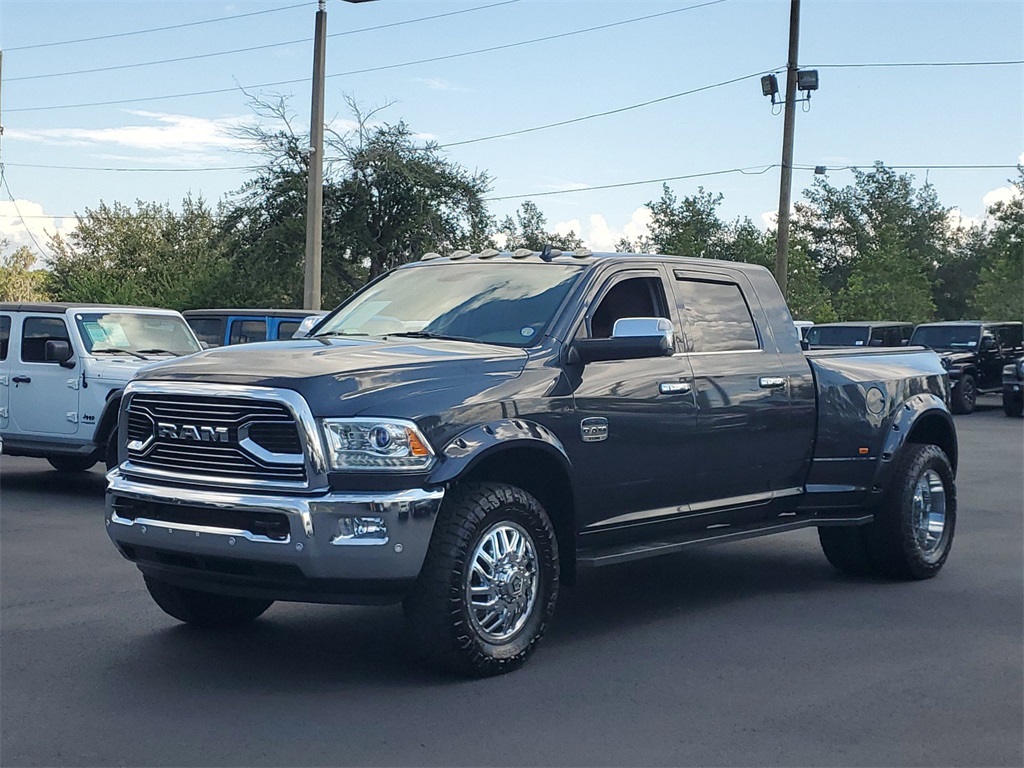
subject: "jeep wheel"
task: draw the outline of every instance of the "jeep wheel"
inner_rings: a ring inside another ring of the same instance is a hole
[[[96,462],[95,459],[85,457],[67,456],[51,456],[46,460],[57,470],[64,473],[81,473],[87,471],[93,467]]]
[[[213,629],[226,629],[240,626],[250,623],[261,615],[272,605],[273,601],[221,595],[178,587],[149,576],[144,576],[145,584],[152,598],[165,613],[187,624],[202,628]]]
[[[513,486],[497,483],[468,483],[455,487],[444,500],[420,575],[404,605],[414,641],[426,657],[447,669],[473,676],[490,676],[514,670],[524,664],[544,634],[554,610],[558,589],[558,550],[553,527],[545,510],[531,494]]]
[[[1017,392],[1015,396],[1004,392],[1002,400],[1003,408],[1004,412],[1007,417],[1019,417],[1024,415],[1024,395]]]
[[[951,395],[951,409],[954,414],[969,414],[973,412],[976,406],[977,394],[977,390],[975,380],[973,376],[969,374],[964,374],[953,389]]]

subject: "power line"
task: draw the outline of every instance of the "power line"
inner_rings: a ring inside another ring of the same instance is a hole
[[[1024,60],[991,60],[989,61],[955,61],[933,62],[884,62],[840,63],[809,65],[805,65],[805,68],[834,69],[845,68],[910,68],[933,67],[965,67],[1022,65]]]
[[[27,222],[21,212],[16,200],[11,191],[4,170],[4,166],[0,163],[0,182],[7,191],[8,196],[13,205],[17,215],[36,248],[39,253],[43,253],[43,251],[31,230]]]
[[[504,50],[578,35],[613,28],[696,9],[720,4],[728,0],[709,0],[698,4],[567,32],[473,50],[398,63],[336,73],[326,75],[327,78],[333,78],[389,70],[427,63],[431,63]],[[49,105],[8,109],[8,113],[41,111],[100,106],[107,106],[228,93],[240,90],[248,91],[309,82],[309,77],[274,82],[200,91],[136,98],[69,104]]]
[[[20,51],[118,38],[163,31],[179,29],[243,18],[280,12],[306,6],[308,3],[299,3],[287,6],[238,14],[210,19],[152,28],[90,37],[7,48],[7,52]]]
[[[580,122],[600,117],[608,116],[641,108],[674,99],[721,87],[760,76],[777,70],[765,70],[738,77],[634,104],[600,112],[524,129],[439,145],[442,148],[449,148],[519,135]]]
[[[994,164],[957,164],[935,165],[894,165],[884,164],[885,169],[898,170],[997,170],[1017,169],[1018,165]],[[826,171],[867,170],[873,170],[877,167],[874,163],[863,165],[846,165],[830,167],[826,167]],[[794,169],[807,171],[814,170],[819,166],[809,165],[793,165]]]
[[[268,49],[309,42],[313,39],[308,37],[298,39],[208,53],[134,63],[70,71],[6,78],[7,82],[22,81],[120,70],[209,58]],[[495,3],[374,26],[332,33],[327,37],[338,37],[385,29],[449,17],[521,2],[521,0],[503,0]]]
[[[737,173],[748,175],[761,175],[774,168],[779,167],[777,163],[763,166],[754,166],[742,168],[735,168],[691,174],[660,178],[582,187],[563,190],[536,192],[528,194],[507,195],[485,198],[483,199],[488,202],[549,196],[636,186],[649,184],[708,177]]]

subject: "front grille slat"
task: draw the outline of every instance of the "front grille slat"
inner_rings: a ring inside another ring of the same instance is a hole
[[[208,476],[211,483],[227,480],[300,483],[307,480],[300,434],[291,411],[281,403],[230,397],[210,397],[175,394],[138,393],[132,396],[128,406],[128,432],[131,440],[145,445],[143,449],[128,451],[130,464],[142,471],[150,469],[196,477]],[[256,449],[246,450],[247,441],[240,441],[240,432],[243,428],[249,441],[265,451],[295,457],[295,462],[271,463],[256,456]],[[227,430],[227,442],[221,442],[222,431],[218,431],[216,441],[202,438],[211,434],[208,429]],[[156,434],[158,423],[171,425],[172,434]],[[179,431],[177,438],[172,433],[176,427]]]

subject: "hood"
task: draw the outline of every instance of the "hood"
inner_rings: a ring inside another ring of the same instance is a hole
[[[976,353],[968,351],[936,351],[940,356],[944,367],[949,368],[971,363],[972,364],[977,362],[977,357]]]
[[[105,357],[87,357],[85,373],[87,379],[126,383],[134,377],[143,369],[160,365],[163,358],[156,358],[144,360],[132,357]]]
[[[529,358],[524,350],[477,343],[444,340],[372,339],[321,338],[258,343],[221,347],[140,371],[136,378],[142,380],[218,383],[282,388],[297,391],[304,396],[314,413],[321,416],[350,415],[373,408],[374,404],[397,397],[422,396],[441,390],[472,388],[487,389],[500,381],[518,377]]]

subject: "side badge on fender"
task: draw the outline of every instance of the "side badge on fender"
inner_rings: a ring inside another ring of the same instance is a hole
[[[584,442],[597,442],[606,440],[608,436],[608,422],[607,418],[601,417],[589,417],[581,420],[580,427],[581,437]]]

